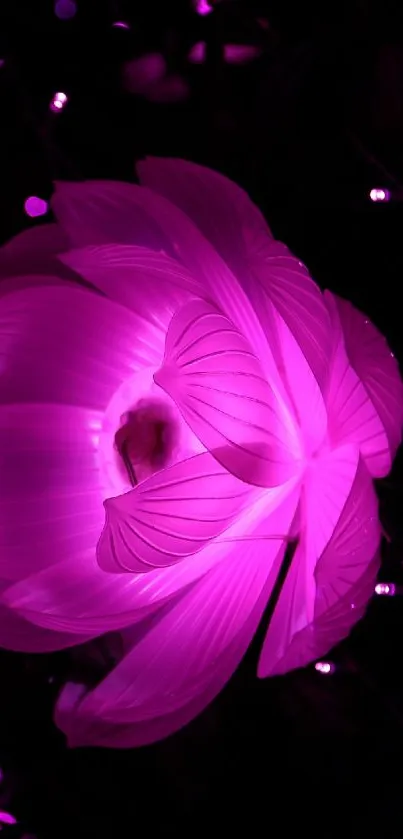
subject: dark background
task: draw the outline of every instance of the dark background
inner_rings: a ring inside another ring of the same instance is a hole
[[[302,3],[222,0],[208,17],[196,16],[190,1],[109,3],[102,0],[78,0],[78,14],[69,22],[55,18],[52,0],[1,0],[0,19],[0,227],[1,242],[30,224],[22,209],[27,195],[51,196],[53,179],[104,178],[134,180],[134,160],[146,154],[182,156],[218,169],[242,185],[265,213],[274,233],[307,264],[318,283],[342,294],[364,309],[387,336],[395,355],[403,361],[401,297],[403,197],[403,12],[393,0]],[[0,653],[0,763],[5,777],[0,786],[0,807],[9,807],[23,827],[4,830],[4,837],[30,832],[40,838],[87,837],[219,833],[276,834],[295,830],[327,836],[370,833],[390,836],[401,829],[403,764],[402,598],[375,597],[363,622],[330,657],[339,666],[333,676],[319,675],[313,668],[263,682],[254,678],[259,638],[223,694],[192,725],[163,743],[133,752],[90,750],[67,751],[51,720],[51,708],[66,667],[66,654],[39,657]],[[190,98],[180,103],[156,103],[123,90],[121,64],[148,51],[164,52],[171,72],[181,74],[190,84]],[[390,477],[379,486],[382,521],[391,541],[384,543],[381,579],[403,583],[401,506],[403,465],[401,454]],[[227,66],[222,59],[223,43],[259,44],[263,53],[255,62],[241,66]],[[187,63],[188,49],[199,40],[207,41],[207,63],[197,66]],[[372,204],[367,193],[376,185],[391,189],[392,201],[386,205]],[[68,92],[69,103],[60,115],[49,112],[49,101],[56,90]],[[116,20],[127,20],[131,30],[113,28]],[[257,24],[257,18],[268,20],[268,29]]]

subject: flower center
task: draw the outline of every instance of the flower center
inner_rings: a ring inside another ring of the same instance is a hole
[[[151,399],[141,399],[135,406],[121,417],[122,424],[115,434],[115,446],[132,486],[144,479],[154,472],[164,467],[170,460],[174,451],[178,444],[178,430],[172,413],[167,405],[160,401]]]
[[[96,435],[97,460],[100,471],[102,498],[107,498],[125,493],[157,471],[204,450],[204,448],[183,420],[175,404],[153,380],[154,369],[147,368],[136,373],[116,390],[106,408],[100,433]]]

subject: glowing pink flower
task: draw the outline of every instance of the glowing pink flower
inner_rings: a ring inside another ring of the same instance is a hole
[[[323,657],[359,619],[375,586],[380,530],[372,478],[386,475],[401,437],[403,401],[398,367],[381,335],[351,304],[319,291],[302,264],[273,239],[259,211],[236,185],[216,173],[182,161],[147,160],[138,167],[142,187],[104,182],[58,184],[52,205],[59,222],[19,236],[0,251],[0,328],[2,383],[0,398],[1,502],[3,549],[0,561],[0,643],[13,649],[46,650],[76,644],[114,630],[121,631],[122,650],[115,668],[95,687],[67,683],[59,698],[55,718],[72,745],[93,744],[127,747],[147,743],[174,732],[202,710],[231,676],[251,641],[271,593],[290,538],[299,542],[271,622],[259,661],[259,676],[283,672]]]

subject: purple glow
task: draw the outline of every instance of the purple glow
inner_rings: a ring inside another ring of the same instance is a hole
[[[123,84],[127,91],[144,96],[148,96],[148,92],[153,90],[154,85],[163,80],[167,71],[167,67],[164,57],[159,53],[149,53],[125,63],[123,70]]]
[[[13,825],[17,824],[17,823],[16,819],[12,815],[5,811],[0,811],[0,824],[9,825]],[[0,826],[0,830],[1,830],[1,826]]]
[[[54,112],[60,112],[64,107],[67,104],[68,98],[66,94],[62,92],[57,92],[54,96],[50,104],[50,109]]]
[[[54,10],[57,17],[61,20],[67,20],[72,19],[75,15],[77,11],[77,6],[74,0],[58,0],[55,4]]]
[[[172,74],[154,84],[147,92],[147,98],[151,101],[161,103],[177,103],[185,101],[189,97],[190,91],[189,86],[184,78],[177,74]]]
[[[137,165],[139,185],[109,181],[58,182],[51,203],[57,222],[28,230],[0,249],[0,355],[3,365],[0,417],[0,526],[5,547],[1,552],[0,645],[28,652],[51,652],[116,632],[120,639],[114,667],[94,685],[67,683],[59,694],[54,718],[72,746],[136,747],[167,737],[203,711],[230,679],[250,645],[282,568],[285,548],[292,539],[297,545],[261,648],[257,674],[260,679],[310,665],[324,675],[335,671],[327,656],[361,618],[377,587],[395,585],[377,583],[381,529],[374,480],[388,475],[402,438],[403,388],[396,360],[376,327],[346,300],[319,289],[305,266],[275,239],[258,209],[238,186],[219,174],[185,161],[150,158]],[[150,98],[172,97],[178,78],[168,74],[163,56],[152,54],[130,63],[127,75],[135,89]],[[88,289],[71,283],[72,271],[88,282]]]
[[[391,583],[378,583],[375,587],[375,594],[382,596],[393,596],[396,592],[396,588],[395,584]]]
[[[44,215],[48,212],[48,203],[44,200],[38,197],[34,196],[29,196],[26,200],[24,204],[24,209],[27,215],[34,218]]]
[[[112,24],[113,27],[127,30],[130,30],[130,26],[127,22],[121,21],[117,21]]]
[[[213,11],[213,7],[208,0],[195,0],[194,4],[195,10],[200,16],[205,16],[209,14]]]
[[[261,48],[252,45],[238,44],[226,44],[224,47],[224,59],[227,64],[245,64],[257,58],[261,53]]]
[[[330,662],[319,662],[315,663],[315,670],[320,673],[323,674],[330,674],[334,673],[336,668],[334,664]]]
[[[372,188],[369,194],[370,199],[374,202],[388,202],[391,196],[390,191],[382,188]]]
[[[206,43],[201,41],[194,44],[190,50],[188,54],[188,59],[191,63],[198,64],[204,63],[206,56]]]

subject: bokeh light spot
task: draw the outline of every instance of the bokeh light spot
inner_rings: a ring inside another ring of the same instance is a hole
[[[48,212],[48,204],[45,200],[40,198],[36,196],[29,196],[25,201],[24,205],[24,209],[26,213],[29,217],[34,218],[44,215]]]
[[[390,194],[389,190],[381,188],[372,188],[369,194],[370,199],[374,202],[386,202],[390,200]]]
[[[205,16],[211,13],[213,9],[210,3],[208,0],[195,0],[194,6],[196,13],[202,16]]]
[[[59,112],[63,109],[67,102],[68,98],[66,94],[62,92],[56,92],[50,104],[50,109],[54,112]]]
[[[77,8],[76,3],[72,0],[57,0],[54,7],[55,15],[61,20],[68,20],[73,18],[77,12]]]
[[[383,582],[379,583],[375,586],[375,593],[380,596],[393,596],[396,591],[396,586],[392,583],[387,583]]]
[[[324,661],[320,661],[315,664],[315,670],[320,673],[323,674],[332,674],[335,670],[335,666],[333,663]]]

